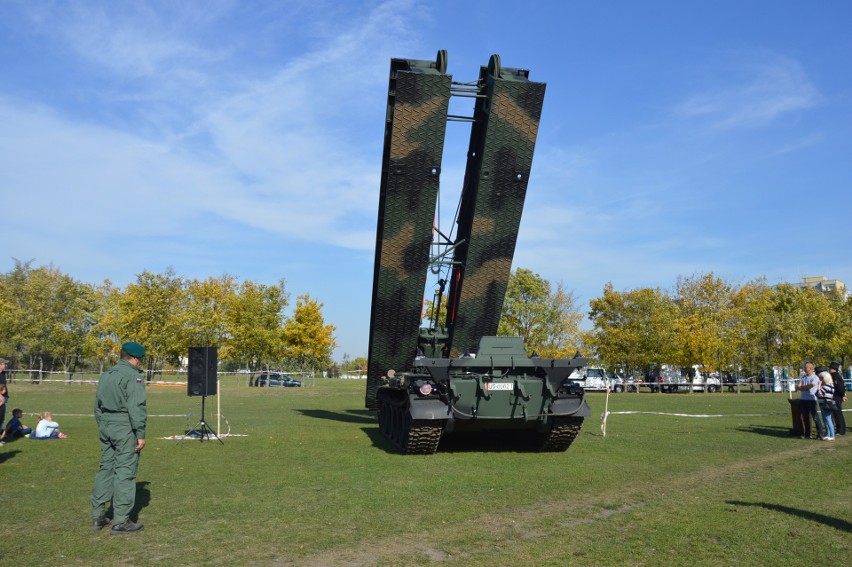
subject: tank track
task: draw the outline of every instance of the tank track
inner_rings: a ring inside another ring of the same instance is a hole
[[[550,431],[544,435],[538,451],[545,452],[562,452],[567,450],[578,435],[582,426],[584,419],[583,417],[554,417],[552,426]]]
[[[379,410],[378,416],[380,432],[387,439],[401,452],[407,454],[434,454],[437,450],[445,422],[441,420],[413,420],[404,404],[400,405],[381,399],[378,400]]]

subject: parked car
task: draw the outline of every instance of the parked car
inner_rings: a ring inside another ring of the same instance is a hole
[[[262,387],[267,386],[272,387],[276,386],[293,387],[298,387],[302,386],[302,382],[290,376],[276,372],[260,372],[253,377],[254,386]]]
[[[281,386],[290,387],[301,387],[302,383],[301,381],[286,375],[282,375],[281,380]]]

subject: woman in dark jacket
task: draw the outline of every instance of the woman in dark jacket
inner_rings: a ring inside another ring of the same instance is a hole
[[[835,427],[835,431],[837,435],[845,435],[846,431],[846,427],[845,418],[842,411],[843,404],[846,400],[846,391],[845,384],[842,373],[840,371],[840,363],[833,361],[830,365],[830,372],[833,377],[835,409],[833,415]]]

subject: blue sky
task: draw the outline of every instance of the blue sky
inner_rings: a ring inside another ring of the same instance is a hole
[[[433,59],[438,49],[449,50],[449,71],[457,81],[473,81],[492,53],[499,53],[504,66],[530,68],[530,78],[548,85],[514,266],[528,268],[574,291],[584,309],[609,281],[619,290],[672,286],[678,277],[711,272],[739,284],[764,275],[771,284],[819,274],[852,283],[852,73],[852,3],[844,1],[585,2],[569,1],[375,1],[39,2],[0,0],[0,205],[3,209],[0,272],[13,268],[13,258],[53,265],[82,282],[128,284],[142,269],[160,273],[170,266],[180,275],[201,279],[226,273],[268,284],[284,278],[293,299],[304,292],[324,303],[326,320],[337,326],[337,355],[366,356],[389,58]],[[444,157],[441,200],[448,215],[453,213],[462,178],[469,126],[451,122]],[[470,114],[470,101],[452,102],[453,113]]]

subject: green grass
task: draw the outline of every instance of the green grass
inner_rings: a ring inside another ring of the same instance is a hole
[[[208,398],[207,421],[216,428],[215,409],[219,401],[236,437],[225,438],[225,443],[163,440],[197,423],[201,402],[180,388],[149,387],[149,440],[140,464],[137,505],[144,532],[121,537],[90,530],[88,499],[98,460],[96,428],[91,413],[94,391],[91,385],[13,384],[11,405],[31,414],[50,409],[69,439],[45,442],[19,440],[0,448],[0,497],[5,534],[2,555],[20,565],[405,565],[637,565],[802,564],[803,549],[810,563],[840,562],[851,553],[850,440],[843,436],[833,443],[791,439],[787,434],[791,419],[785,394],[618,394],[610,397],[610,412],[641,411],[725,415],[700,418],[648,414],[610,415],[606,439],[599,432],[604,394],[589,394],[593,412],[576,443],[564,454],[529,453],[520,439],[445,438],[437,455],[405,456],[393,453],[378,435],[373,415],[363,409],[363,382],[319,380],[302,388],[248,388],[235,379],[225,382],[219,397]]]

